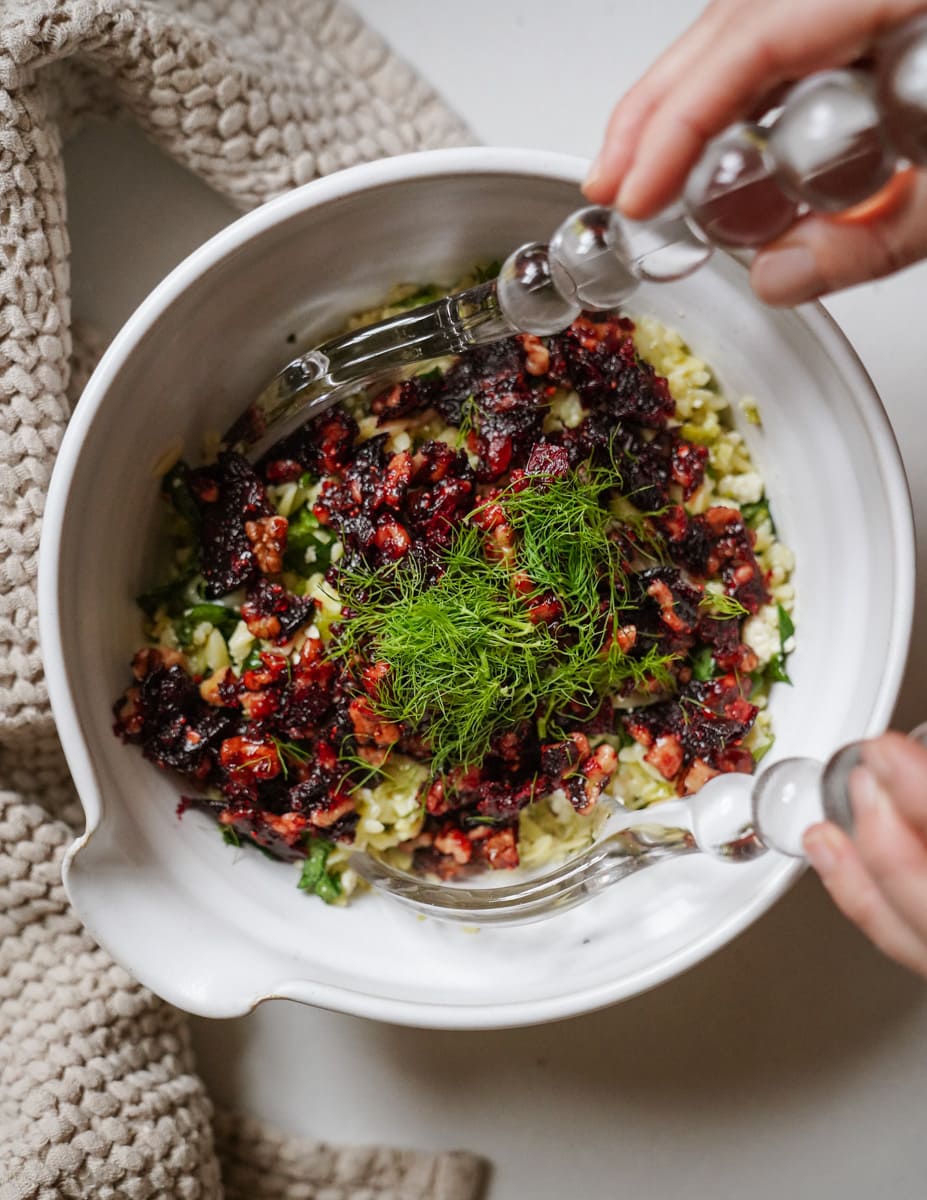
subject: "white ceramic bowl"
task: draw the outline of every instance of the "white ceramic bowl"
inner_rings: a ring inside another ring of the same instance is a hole
[[[331,909],[297,891],[293,869],[223,845],[212,822],[194,812],[177,822],[175,783],[111,734],[111,703],[123,688],[140,627],[132,598],[150,580],[158,504],[153,463],[180,436],[194,453],[204,430],[221,430],[292,353],[289,335],[305,346],[381,296],[397,281],[451,280],[474,262],[500,256],[522,241],[546,237],[578,202],[584,162],[538,152],[473,149],[397,158],[353,169],[301,188],[237,221],[189,257],[145,301],[117,337],[89,384],[64,439],[48,498],[40,566],[41,630],[49,687],[63,743],[86,811],[87,830],[68,852],[64,875],[69,894],[90,931],[115,958],[166,999],[199,1014],[230,1017],[274,995],[395,1022],[442,1027],[495,1027],[536,1022],[595,1008],[646,989],[700,960],[760,916],[795,879],[800,866],[773,855],[737,868],[694,857],[647,871],[584,906],[535,925],[474,931],[417,918],[380,895],[365,896],[347,910]],[[790,663],[795,687],[775,689],[776,755],[827,755],[843,741],[884,728],[893,707],[907,648],[913,596],[913,532],[904,475],[887,419],[860,363],[821,307],[775,313],[755,301],[740,265],[720,254],[690,281],[643,290],[635,307],[680,329],[734,397],[750,392],[762,405],[764,429],[744,429],[765,477],[782,539],[797,552],[798,646]]]

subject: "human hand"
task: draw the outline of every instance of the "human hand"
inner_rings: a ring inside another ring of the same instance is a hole
[[[926,0],[714,0],[688,31],[652,66],[614,109],[599,153],[583,189],[592,203],[615,204],[629,217],[642,220],[654,215],[679,193],[687,176],[709,140],[733,122],[765,110],[781,85],[819,70],[847,65],[868,51],[882,33],[927,9]],[[853,214],[850,219],[810,215],[756,256],[750,282],[767,303],[789,305],[900,269],[927,255],[927,172],[911,171],[898,176],[887,199],[875,215]]]
[[[888,956],[927,978],[927,749],[898,733],[887,733],[863,745],[863,764],[850,773],[850,793],[854,816],[854,835],[852,840],[831,822],[813,826],[804,837],[805,852],[837,906]]]

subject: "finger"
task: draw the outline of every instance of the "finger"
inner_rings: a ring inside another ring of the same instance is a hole
[[[716,34],[719,23],[725,19],[721,10],[727,6],[715,4],[709,7],[657,60],[616,105],[611,115],[599,154],[594,160],[582,190],[592,203],[612,204],[619,185],[634,155],[639,134],[650,114],[668,90],[692,68]]]
[[[927,946],[903,921],[884,898],[863,864],[850,839],[832,823],[813,826],[805,835],[804,846],[808,858],[837,907],[850,920],[885,954],[910,969],[927,976]]]
[[[861,862],[889,905],[907,926],[927,944],[927,847],[917,832],[904,819],[893,804],[891,796],[867,766],[858,766],[850,773],[849,788],[854,814],[854,843]]]
[[[773,110],[781,107],[787,94],[797,81],[794,77],[789,77],[766,91],[744,113],[744,118],[754,123]]]
[[[900,734],[891,732],[865,743],[863,751],[863,760],[890,796],[898,812],[910,827],[916,830],[927,846],[927,749]]]
[[[768,90],[793,77],[854,61],[882,29],[923,8],[923,0],[888,0],[880,5],[861,5],[855,0],[780,0],[775,4],[749,5],[716,36],[695,69],[670,87],[637,134],[635,159],[620,187],[618,205],[627,216],[642,220],[660,210],[677,194],[707,141],[734,120],[748,113]]]
[[[919,171],[911,174],[907,192],[892,209],[870,221],[851,223],[839,219],[813,215],[803,219],[782,237],[759,253],[751,267],[751,282],[757,295],[768,304],[782,306],[794,305],[866,281],[882,277],[909,265],[927,255],[927,175]]]

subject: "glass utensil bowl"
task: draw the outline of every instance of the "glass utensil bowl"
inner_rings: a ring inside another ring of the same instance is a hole
[[[876,195],[900,166],[927,163],[927,18],[921,17],[897,29],[878,49],[875,73],[857,69],[819,72],[796,84],[781,106],[754,124],[735,124],[710,143],[689,176],[681,205],[644,224],[622,221],[612,209],[592,206],[571,214],[555,231],[549,245],[533,241],[517,248],[505,260],[496,280],[325,343],[287,364],[225,434],[225,445],[255,454],[288,431],[296,419],[309,420],[345,396],[427,361],[520,332],[547,336],[567,328],[582,309],[615,309],[633,295],[642,283],[681,280],[709,260],[715,245],[745,249],[761,246],[783,233],[796,217],[811,210],[839,213]]]

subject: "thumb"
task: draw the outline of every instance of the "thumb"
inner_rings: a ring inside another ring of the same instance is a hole
[[[777,240],[759,252],[751,267],[751,284],[760,299],[773,306],[791,306],[843,288],[891,274],[927,256],[927,172],[909,170],[898,174],[877,197],[845,213],[834,216],[808,215]]]

